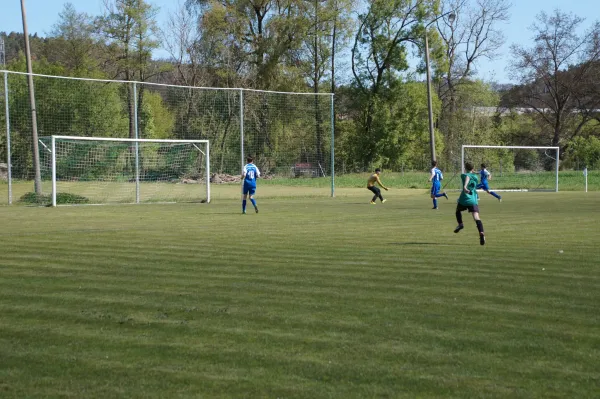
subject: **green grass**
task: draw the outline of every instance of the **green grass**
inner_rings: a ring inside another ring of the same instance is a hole
[[[135,184],[130,182],[106,182],[100,183],[81,182],[58,182],[58,193],[66,195],[63,202],[83,202],[87,199],[91,203],[130,203],[135,202],[136,193]],[[260,179],[261,196],[274,197],[328,197],[331,192],[331,177],[323,178],[284,178]],[[201,184],[147,183],[141,183],[141,197],[144,202],[168,202],[197,201],[205,197],[205,186]],[[490,183],[492,189],[512,189],[555,190],[555,175],[549,171],[538,173],[515,173],[496,175]],[[385,172],[380,176],[384,184],[395,189],[420,189],[428,191],[432,184],[427,181],[430,174],[423,172],[389,173]],[[559,178],[559,191],[584,191],[585,187],[584,178],[581,171],[561,171]],[[361,173],[335,176],[335,189],[354,188],[364,188],[370,173]],[[240,185],[236,184],[212,184],[213,198],[219,199],[239,197]],[[15,180],[13,184],[13,202],[17,203],[20,197],[32,192],[34,182]],[[447,171],[442,186],[448,190],[460,190],[460,175]],[[591,171],[588,178],[588,191],[600,191],[600,171]],[[8,204],[8,186],[5,181],[0,181],[0,205]],[[49,197],[52,190],[51,181],[42,181],[43,193]]]
[[[454,199],[441,201],[441,209],[433,212],[425,190],[389,190],[387,204],[368,205],[370,193],[363,189],[339,189],[337,198],[294,198],[300,193],[292,187],[288,198],[259,196],[260,214],[241,215],[239,200],[230,199],[240,188],[215,187],[215,202],[202,204],[43,208],[16,206],[0,209],[0,398],[48,397],[97,398],[250,397],[354,398],[375,397],[426,397],[597,398],[600,387],[600,232],[599,193],[505,193],[503,204],[483,196],[480,208],[489,243],[480,247],[474,222],[465,215],[466,228],[454,235]]]

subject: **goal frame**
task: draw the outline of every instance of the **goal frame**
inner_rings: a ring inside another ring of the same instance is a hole
[[[552,146],[511,146],[489,145],[462,145],[461,150],[461,167],[462,173],[465,173],[465,148],[478,148],[501,149],[542,149],[547,150],[551,149],[556,151],[555,184],[555,192],[559,192],[559,167],[560,147]]]
[[[136,169],[135,173],[136,195],[136,204],[140,204],[140,186],[139,163],[139,143],[159,143],[192,144],[199,151],[205,155],[206,159],[206,203],[210,203],[211,199],[210,180],[210,145],[209,140],[187,140],[165,139],[142,139],[120,138],[97,137],[52,135],[51,138],[51,158],[52,180],[52,206],[57,207],[57,187],[56,164],[56,140],[88,141],[105,142],[126,142],[135,143],[135,159]],[[206,144],[206,153],[203,152],[196,144]]]

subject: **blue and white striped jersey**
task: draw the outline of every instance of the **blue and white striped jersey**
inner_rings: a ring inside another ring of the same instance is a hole
[[[256,187],[256,179],[260,176],[260,172],[258,168],[252,163],[251,163],[244,166],[242,174],[243,174],[244,178],[244,185]]]
[[[431,169],[432,182],[437,183],[435,182],[439,182],[443,179],[443,175],[441,170],[436,167],[435,167]]]
[[[486,169],[482,169],[480,172],[481,179],[481,183],[486,183],[490,174],[490,172]]]

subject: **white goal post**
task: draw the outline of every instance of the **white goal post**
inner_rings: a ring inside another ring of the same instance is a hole
[[[511,146],[489,145],[462,145],[461,152],[461,164],[462,172],[465,173],[464,167],[466,159],[465,158],[465,149],[475,148],[476,149],[484,149],[525,150],[552,150],[556,152],[556,158],[552,158],[555,162],[555,184],[554,191],[558,193],[559,181],[559,164],[560,148],[553,146]],[[525,191],[523,190],[517,190],[520,191]]]
[[[85,203],[97,204],[110,203],[170,202],[186,201],[209,203],[211,199],[210,186],[210,146],[208,140],[129,139],[123,138],[64,136],[51,136],[50,149],[45,148],[51,159],[46,161],[51,170],[52,190],[52,206],[57,206],[57,198],[59,194],[59,183],[71,195],[85,199]],[[205,187],[205,198],[202,198],[202,187]]]

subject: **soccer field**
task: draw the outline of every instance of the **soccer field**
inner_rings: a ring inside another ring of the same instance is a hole
[[[480,208],[488,242],[482,248],[473,219],[465,213],[465,229],[454,235],[456,192],[434,212],[425,190],[389,190],[387,204],[368,205],[371,194],[366,189],[338,189],[336,198],[259,197],[260,214],[241,215],[240,202],[217,192],[212,204],[89,206],[49,208],[0,206],[0,398],[46,397],[101,398],[245,397],[302,398],[431,397],[591,398],[600,395],[600,192],[504,193],[502,204],[483,193]]]

